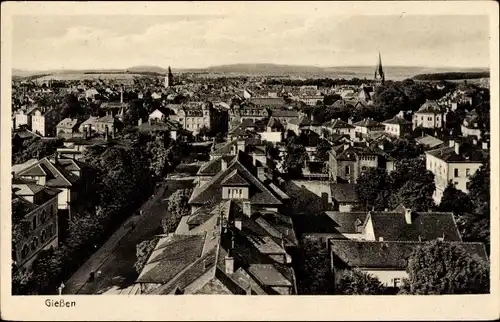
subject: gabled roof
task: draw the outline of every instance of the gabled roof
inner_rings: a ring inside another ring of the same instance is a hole
[[[426,243],[414,242],[389,242],[342,240],[336,240],[330,239],[331,254],[335,256],[335,260],[339,260],[350,267],[369,268],[380,268],[405,270],[407,266],[407,260],[415,249],[420,246],[424,246]],[[451,243],[460,247],[465,251],[473,256],[476,256],[484,260],[488,259],[483,243],[474,243],[452,242]]]
[[[214,176],[211,180],[200,187],[196,187],[189,202],[191,204],[202,204],[210,201],[213,202],[219,202],[222,198],[222,182],[229,174],[235,170],[250,184],[249,197],[252,204],[281,204],[282,202],[258,179],[242,164],[242,153],[239,153],[228,166],[227,169]]]
[[[272,128],[278,128],[283,129],[284,127],[282,123],[276,117],[272,116],[271,116],[267,124],[267,127]]]
[[[233,160],[235,156],[233,155],[225,155],[216,158],[205,163],[201,166],[197,173],[197,175],[202,176],[213,176],[220,172],[222,168],[222,161],[223,159],[226,163],[230,163]]]
[[[419,109],[416,113],[415,111],[416,114],[422,113],[427,114],[431,113],[435,114],[437,113],[441,113],[443,109],[439,106],[437,102],[433,100],[427,100]]]
[[[72,129],[78,125],[79,121],[78,119],[65,118],[60,122],[57,124],[57,128],[65,128]]]
[[[354,123],[355,126],[371,128],[372,127],[383,127],[383,124],[380,123],[376,121],[371,118],[365,118],[364,120]]]
[[[70,187],[77,182],[79,178],[75,175],[70,172],[60,165],[56,165],[49,161],[47,157],[40,160],[35,164],[26,169],[19,172],[18,175],[22,177],[25,176],[42,176],[46,177],[46,185],[54,187]]]
[[[117,122],[117,120],[114,116],[110,115],[106,115],[106,116],[101,117],[96,120],[96,122],[105,123],[113,123]]]
[[[250,185],[239,173],[237,169],[235,169],[222,180],[221,185],[226,186],[250,186]]]
[[[452,213],[432,212],[413,212],[410,225],[406,222],[404,212],[370,212],[370,216],[376,240],[380,237],[388,241],[426,241],[435,240],[438,238],[443,238],[448,241],[462,241]]]
[[[425,136],[417,138],[416,140],[419,144],[427,146],[431,148],[437,147],[438,146],[445,142],[435,137],[429,135],[425,135]]]
[[[332,119],[332,120],[327,122],[322,125],[333,129],[340,128],[354,129],[356,127],[352,125],[339,119]]]
[[[300,114],[300,112],[294,110],[282,109],[272,109],[271,112],[271,116],[279,118],[291,118],[298,117]]]
[[[396,116],[391,119],[387,120],[381,123],[386,124],[404,125],[406,125],[413,124],[410,122],[401,117]]]
[[[425,152],[428,154],[445,161],[449,163],[459,162],[470,163],[482,163],[484,158],[483,151],[473,147],[467,146],[461,146],[459,150],[459,154],[457,154],[454,147],[445,146],[440,148]]]
[[[203,247],[205,235],[170,235],[159,240],[137,280],[140,283],[167,283],[190,264],[200,257]]]

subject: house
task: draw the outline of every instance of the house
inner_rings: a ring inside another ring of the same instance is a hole
[[[300,114],[299,117],[291,120],[287,124],[287,130],[293,131],[296,135],[300,135],[304,131],[312,131],[321,136],[321,123],[315,120],[313,116],[309,117],[304,114]]]
[[[54,109],[48,109],[36,107],[31,112],[31,127],[32,131],[42,136],[50,136],[52,137],[56,135],[56,126],[60,120],[60,116],[58,112]]]
[[[474,136],[479,140],[480,140],[482,135],[481,130],[479,126],[479,117],[475,111],[471,113],[465,118],[461,127],[462,136],[466,137],[469,136]]]
[[[38,185],[56,189],[59,189],[57,204],[58,209],[67,211],[71,218],[71,207],[76,204],[79,198],[85,196],[85,189],[90,189],[90,184],[84,184],[85,180],[83,180],[85,173],[80,167],[81,163],[77,163],[77,161],[68,159],[60,160],[57,152],[53,156],[42,158],[36,163],[19,171],[16,175],[22,179],[28,180],[32,180]]]
[[[349,212],[355,207],[359,204],[359,197],[356,191],[356,185],[349,183],[333,183],[329,186],[331,186],[331,197],[334,209],[336,209],[341,212]]]
[[[31,128],[32,124],[32,115],[37,106],[32,106],[28,108],[24,107],[23,107],[14,112],[14,129],[18,129],[22,127],[24,125],[30,128]]]
[[[432,136],[425,134],[424,136],[417,138],[416,139],[417,144],[421,145],[422,146],[426,149],[434,149],[438,147],[445,142],[441,140],[433,136]]]
[[[266,130],[261,132],[259,132],[259,134],[262,140],[270,142],[281,142],[283,138],[283,134],[285,130],[285,126],[281,123],[279,119],[274,117],[272,115],[266,125]]]
[[[168,117],[170,120],[178,122],[183,128],[194,133],[196,136],[202,128],[211,129],[211,110],[209,106],[205,103],[201,102],[189,102],[183,104],[175,110],[173,115],[169,115]]]
[[[60,190],[36,184],[34,181],[21,178],[14,176],[12,179],[12,187],[13,191],[12,200],[12,216],[13,234],[12,257],[16,269],[30,270],[33,262],[36,258],[40,251],[58,247],[58,232],[57,201]],[[24,229],[17,231],[18,225],[25,225]]]
[[[372,86],[367,86],[363,84],[364,85],[361,85],[358,95],[358,98],[362,101],[370,104],[373,98],[374,90]]]
[[[269,180],[265,171],[265,155],[257,155],[254,150],[251,156],[240,149],[235,155],[216,157],[200,168],[198,175],[209,177],[194,189],[189,202],[192,214],[183,217],[175,233],[166,235],[158,241],[137,280],[142,294],[235,294],[258,295],[270,294],[283,295],[296,294],[295,277],[291,262],[290,250],[298,246],[291,218],[279,214],[279,209],[288,196]]]
[[[444,127],[445,117],[445,112],[443,108],[439,106],[437,102],[432,100],[427,100],[419,109],[418,111],[414,113],[412,122],[413,124],[413,129],[420,127],[433,129],[440,128]]]
[[[322,95],[301,95],[298,100],[304,103],[308,106],[314,106],[318,105],[318,102],[323,103],[324,96]]]
[[[269,295],[287,295],[296,294],[295,277],[293,269],[290,265],[291,259],[286,250],[288,244],[296,243],[292,223],[289,218],[273,212],[255,212],[238,202],[229,200],[208,209],[189,218],[201,219],[200,224],[191,229],[181,221],[176,233],[167,235],[159,240],[136,281],[140,286],[141,294],[167,295],[196,294]],[[178,255],[182,250],[182,256]]]
[[[82,123],[77,119],[66,118],[57,124],[56,129],[57,135],[60,136],[70,137],[77,133],[78,133],[80,123]]]
[[[393,118],[388,120],[387,120],[381,123],[385,126],[385,132],[391,135],[399,138],[411,133],[412,131],[412,122],[410,122],[401,117],[397,116]]]
[[[96,123],[98,119],[98,117],[94,116],[90,116],[90,117],[81,123],[78,129],[78,132],[83,133],[87,132],[89,137],[93,136],[92,135],[92,133],[96,133],[97,132],[97,128]]]
[[[404,278],[408,278],[407,267],[407,261],[414,250],[421,246],[425,246],[425,242],[411,241],[368,241],[331,239],[329,243],[331,262],[331,266],[333,274],[334,285],[337,286],[345,271],[355,268],[376,277],[387,287],[397,289],[402,286],[402,282]],[[483,243],[449,242],[460,247],[469,254],[487,260],[486,250]]]
[[[248,102],[253,105],[259,107],[272,109],[273,108],[280,108],[284,106],[285,102],[283,98],[279,97],[252,97],[248,99]]]
[[[352,139],[356,138],[355,137],[355,126],[346,122],[343,121],[338,118],[327,122],[322,125],[322,128],[330,133],[335,134],[347,135],[348,136]]]
[[[100,134],[104,134],[107,138],[109,134],[112,138],[113,137],[115,136],[116,132],[122,128],[122,123],[115,117],[110,114],[107,115],[99,118],[95,121],[96,132]]]
[[[268,109],[264,107],[259,105],[247,104],[240,105],[233,105],[229,111],[229,119],[230,123],[237,123],[241,122],[246,119],[251,119],[249,120],[255,121],[269,117],[269,113]]]
[[[114,117],[122,118],[125,113],[128,109],[129,108],[129,104],[127,103],[123,103],[123,101],[119,102],[105,102],[100,105],[100,110],[104,112],[106,115],[110,115]]]
[[[157,121],[159,119],[153,118],[155,121],[149,120],[148,122],[142,123],[142,120],[139,120],[138,130],[141,132],[160,132],[165,133],[163,132],[168,132],[171,139],[176,140],[186,131],[182,129],[182,126],[177,122],[171,120],[165,119],[162,121]]]
[[[371,118],[367,118],[363,120],[353,124],[355,127],[356,137],[360,138],[367,137],[373,132],[384,131],[386,127],[382,124],[376,121]]]
[[[466,145],[454,140],[449,140],[447,146],[442,147],[432,150],[426,152],[426,169],[432,172],[435,177],[435,190],[433,196],[434,201],[438,204],[440,203],[443,193],[449,183],[453,183],[456,188],[468,194],[470,178],[482,165],[484,158],[484,150],[481,150],[474,146]]]
[[[285,126],[291,120],[296,119],[300,116],[300,112],[299,111],[284,109],[271,109],[270,112],[271,116],[278,120]]]
[[[329,152],[329,178],[334,182],[339,182],[356,183],[361,172],[369,168],[380,168],[385,169],[389,172],[394,170],[394,159],[377,146],[370,145],[366,142],[352,143],[344,143],[343,145],[335,146]]]
[[[154,111],[149,114],[148,119],[149,120],[151,120],[155,122],[161,122],[168,118],[168,110],[165,109],[160,107],[160,108],[155,109]]]

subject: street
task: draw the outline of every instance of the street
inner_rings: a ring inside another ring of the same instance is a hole
[[[143,206],[144,211],[142,215],[131,219],[124,223],[96,253],[66,282],[64,294],[100,294],[110,289],[123,289],[133,284],[138,275],[134,267],[136,260],[136,245],[145,240],[157,234],[162,233],[161,226],[161,219],[165,215],[166,199],[174,192],[179,189],[192,187],[192,180],[169,180],[161,187],[157,191],[152,199],[153,203],[149,208]],[[89,281],[89,277],[92,270],[97,273],[94,281]],[[131,221],[135,221],[135,227],[131,230]]]

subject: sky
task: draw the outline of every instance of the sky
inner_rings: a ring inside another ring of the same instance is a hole
[[[444,67],[487,67],[489,63],[489,24],[487,16],[426,15],[352,16],[320,13],[314,14],[274,14],[265,12],[261,14],[227,14],[146,16],[142,15],[83,15],[77,16],[59,15],[13,16],[12,40],[13,68],[28,70],[69,69],[116,69],[137,66],[153,66],[179,68],[201,68],[215,65],[245,63],[269,63],[295,65],[330,66],[365,66],[374,65],[380,51],[384,65],[399,66]]]

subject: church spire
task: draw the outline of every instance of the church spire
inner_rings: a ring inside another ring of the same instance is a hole
[[[164,83],[164,87],[167,88],[173,85],[173,75],[171,71],[171,67],[169,65],[168,70],[168,72],[166,76],[165,77]]]
[[[378,58],[378,62],[376,67],[374,76],[374,80],[377,81],[381,82],[381,84],[384,84],[385,79],[385,75],[383,70],[381,58],[380,52],[379,51]]]

